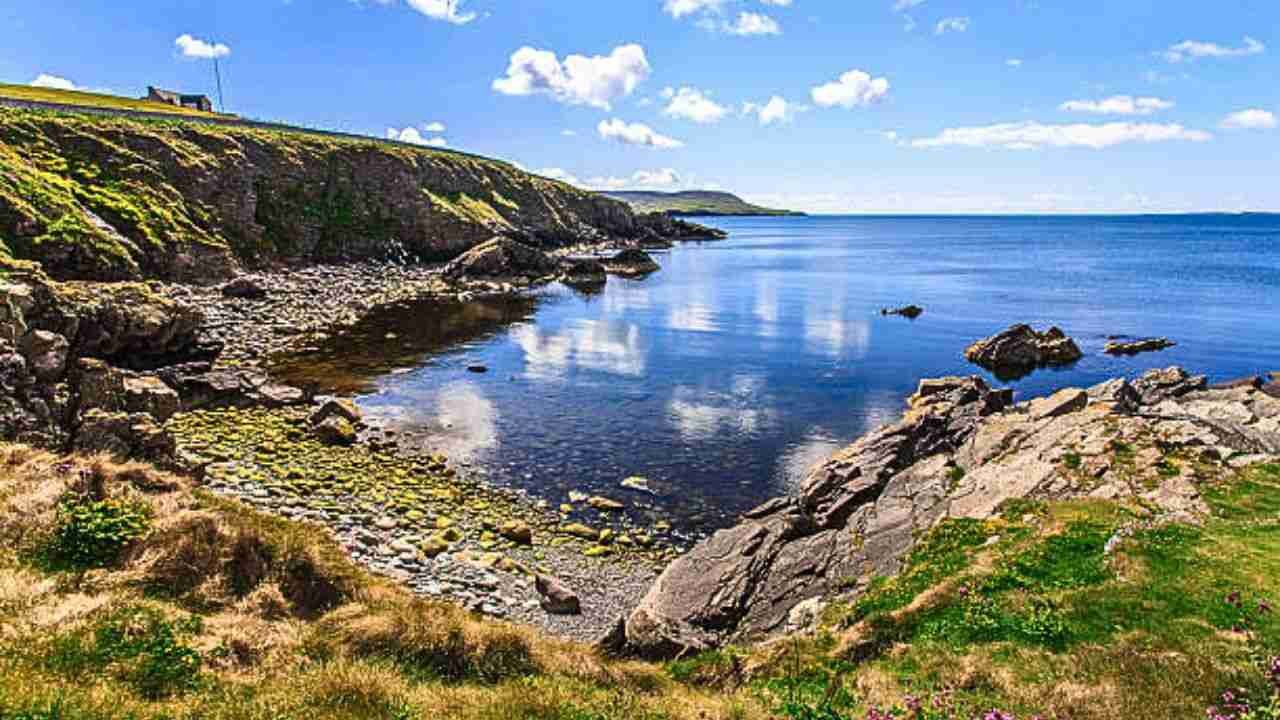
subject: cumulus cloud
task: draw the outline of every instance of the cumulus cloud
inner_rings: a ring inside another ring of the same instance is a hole
[[[1204,142],[1212,139],[1212,135],[1206,132],[1187,128],[1179,124],[1163,124],[1116,122],[1103,124],[1045,124],[1030,121],[983,126],[948,128],[935,137],[915,139],[909,144],[916,148],[930,148],[954,146],[978,148],[998,148],[1018,150],[1031,150],[1046,147],[1079,147],[1102,149],[1128,143],[1150,143],[1174,141]]]
[[[761,125],[785,124],[792,121],[796,113],[805,110],[805,106],[798,106],[777,95],[762,104],[748,102],[743,104],[743,114],[756,116]]]
[[[1193,61],[1200,58],[1223,58],[1247,56],[1262,54],[1267,49],[1263,43],[1251,37],[1246,36],[1243,40],[1243,45],[1238,47],[1225,46],[1210,42],[1187,40],[1173,45],[1160,53],[1169,63],[1180,63],[1186,61]]]
[[[507,95],[522,96],[542,94],[569,105],[587,105],[611,111],[613,99],[630,95],[651,72],[644,48],[636,43],[618,46],[607,56],[568,55],[562,63],[554,52],[525,46],[516,51],[511,57],[506,76],[493,80],[492,87],[496,92]]]
[[[729,0],[666,0],[664,4],[664,10],[674,18],[678,19],[685,16],[708,12],[720,12]]]
[[[1005,61],[1005,63],[1008,67],[1015,68],[1019,68],[1023,66],[1024,62],[1021,58],[1010,58]]]
[[[914,8],[923,4],[927,0],[896,0],[892,7],[893,11],[900,12]]]
[[[406,0],[407,4],[416,11],[432,19],[439,20],[459,25],[466,24],[476,19],[477,14],[473,12],[466,12],[461,9],[465,0]]]
[[[611,190],[632,189],[668,189],[680,185],[683,181],[682,175],[672,168],[664,168],[652,170],[640,170],[627,177],[596,177],[587,181],[586,187],[593,189]]]
[[[1220,127],[1224,129],[1275,129],[1278,124],[1276,114],[1260,109],[1248,109],[1229,114],[1220,122]]]
[[[871,104],[880,100],[887,96],[890,86],[889,81],[883,77],[873,79],[871,75],[861,70],[854,69],[843,74],[835,81],[814,87],[811,92],[813,100],[819,107],[842,107],[848,109]]]
[[[781,7],[790,7],[792,4],[792,0],[761,0],[762,3],[766,5]]]
[[[193,59],[215,59],[227,57],[232,53],[230,47],[224,44],[209,42],[195,37],[189,34],[184,34],[175,39],[175,46],[183,57]]]
[[[942,35],[951,32],[966,32],[969,28],[971,20],[967,17],[949,17],[941,20],[935,25],[935,35]]]
[[[1156,112],[1174,108],[1174,102],[1154,97],[1134,97],[1126,95],[1117,95],[1101,100],[1073,100],[1062,103],[1058,108],[1064,111],[1097,114],[1128,115],[1150,115]]]
[[[446,126],[444,123],[437,121],[434,121],[422,124],[422,130],[431,133],[442,133],[446,131]]]
[[[54,89],[72,91],[80,89],[71,81],[63,77],[42,73],[28,84],[33,87]]]
[[[671,149],[683,147],[684,143],[678,140],[658,133],[648,126],[640,123],[628,123],[616,117],[607,121],[600,122],[597,128],[600,137],[626,144],[644,146],[659,149]]]
[[[782,31],[779,24],[772,18],[763,14],[751,12],[741,12],[733,22],[726,22],[721,25],[721,30],[729,34],[744,36],[780,35]]]
[[[557,167],[538,169],[535,174],[551,179],[582,187],[583,185],[578,178],[565,170]]]
[[[432,147],[445,147],[448,145],[447,141],[444,137],[438,136],[429,138],[424,136],[416,127],[407,127],[402,129],[392,128],[388,128],[385,136],[389,139],[421,146]],[[440,131],[444,131],[442,125]]]
[[[663,112],[667,116],[688,120],[701,124],[712,124],[720,121],[728,114],[729,108],[716,103],[705,93],[698,89],[690,87],[681,87],[678,91],[668,88],[664,93],[664,97],[668,98],[669,102]]]

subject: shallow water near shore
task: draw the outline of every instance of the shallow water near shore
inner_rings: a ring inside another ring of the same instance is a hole
[[[640,281],[611,278],[604,291],[589,296],[557,285],[528,298],[397,308],[377,314],[314,352],[293,358],[276,369],[294,382],[316,381],[324,389],[354,394],[373,425],[394,431],[402,443],[431,447],[491,478],[558,505],[573,491],[622,499],[637,519],[665,519],[692,535],[728,525],[737,514],[794,486],[810,466],[875,426],[895,420],[921,377],[976,373],[1025,397],[1176,364],[1219,381],[1280,368],[1280,216],[1214,216],[1166,217],[916,217],[714,218],[701,221],[730,231],[725,242],[684,245],[656,256],[664,270]],[[1087,357],[1069,368],[1038,372],[1006,384],[963,360],[965,346],[1017,322],[1059,326],[1075,338]],[[1180,344],[1170,350],[1120,359],[1101,354],[1108,336],[1167,336]],[[880,315],[879,309],[911,303],[926,308],[918,320]],[[628,476],[646,477],[652,493],[619,487]]]

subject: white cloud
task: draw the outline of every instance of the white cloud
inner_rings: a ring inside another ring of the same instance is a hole
[[[563,129],[560,134],[566,137],[574,137],[578,135],[578,133],[571,129]]]
[[[661,149],[671,149],[683,147],[684,143],[673,138],[659,134],[647,125],[638,123],[630,124],[620,119],[615,118],[610,120],[600,122],[597,128],[600,136],[605,139],[614,140],[625,144],[638,145]]]
[[[434,121],[422,124],[422,130],[431,133],[442,133],[446,131],[446,126],[444,123],[437,121]]]
[[[536,174],[551,179],[556,180],[580,187],[583,185],[578,178],[570,173],[561,168],[552,167],[550,168],[544,168],[536,171]]]
[[[1246,36],[1243,41],[1243,45],[1239,47],[1222,46],[1214,43],[1188,40],[1175,44],[1160,53],[1168,62],[1177,63],[1200,58],[1221,58],[1247,56],[1260,54],[1264,52],[1266,47],[1263,43],[1251,37]]]
[[[873,78],[866,72],[855,69],[844,73],[838,80],[813,88],[811,92],[813,100],[820,107],[843,107],[849,109],[859,106],[864,106],[881,100],[889,93],[890,85],[886,78]]]
[[[460,25],[468,23],[476,19],[477,14],[473,12],[464,12],[461,8],[466,0],[405,0],[409,6],[420,13],[430,18]]]
[[[1274,113],[1260,109],[1248,109],[1229,114],[1220,122],[1220,127],[1224,129],[1275,129],[1278,125],[1277,118]]]
[[[900,12],[922,5],[927,0],[896,0],[892,7],[893,11]]]
[[[1128,115],[1150,115],[1156,112],[1174,108],[1174,102],[1154,97],[1134,97],[1126,95],[1117,95],[1101,100],[1073,100],[1062,103],[1058,108],[1063,111],[1099,114]]]
[[[966,32],[969,28],[971,20],[967,17],[950,17],[940,20],[935,27],[935,35],[942,35],[951,32]]]
[[[1008,67],[1015,68],[1019,68],[1024,65],[1024,61],[1020,58],[1010,58],[1005,61],[1005,63]]]
[[[998,148],[1018,150],[1029,150],[1047,147],[1081,147],[1101,149],[1127,143],[1150,143],[1172,141],[1204,142],[1213,139],[1209,133],[1186,128],[1178,124],[1160,124],[1117,122],[1102,124],[1044,124],[1029,121],[984,126],[949,128],[934,137],[912,140],[910,146],[917,148],[929,148],[955,146],[978,148]]]
[[[722,23],[721,30],[729,34],[744,36],[780,35],[782,31],[778,23],[772,18],[763,14],[751,12],[741,12],[733,23]]]
[[[612,100],[630,95],[651,72],[644,48],[636,43],[617,47],[608,56],[569,55],[561,62],[553,52],[525,46],[516,51],[511,57],[506,77],[494,80],[492,86],[495,91],[505,95],[524,96],[539,94],[547,95],[562,103],[573,105],[588,105],[605,110],[612,110]]]
[[[650,170],[638,170],[629,177],[601,177],[593,178],[587,181],[586,187],[590,189],[612,190],[631,189],[667,189],[678,186],[683,182],[683,178],[676,170],[669,168]]]
[[[34,87],[54,89],[72,91],[80,89],[71,81],[65,78],[49,74],[41,73],[29,84]]]
[[[762,4],[773,6],[782,7],[789,7],[793,4],[792,0],[761,0]]]
[[[446,147],[448,144],[446,139],[440,136],[428,138],[422,135],[420,131],[414,127],[407,127],[402,129],[390,128],[386,131],[386,137],[389,139],[422,146],[433,147]]]
[[[700,124],[712,124],[720,121],[728,114],[729,108],[716,103],[707,96],[703,91],[690,87],[681,87],[678,91],[674,91],[670,88],[664,91],[664,96],[671,101],[663,111],[666,116],[690,120]]]
[[[175,45],[183,57],[194,59],[214,59],[228,57],[231,53],[230,47],[221,43],[211,43],[195,37],[189,34],[183,34],[175,40]]]
[[[724,5],[730,0],[666,0],[664,4],[664,10],[674,18],[678,19],[685,16],[699,13],[712,12],[720,12]]]
[[[761,125],[784,124],[791,122],[796,113],[804,111],[806,107],[796,105],[779,96],[774,95],[763,104],[759,104],[748,102],[743,105],[743,114],[756,116]]]

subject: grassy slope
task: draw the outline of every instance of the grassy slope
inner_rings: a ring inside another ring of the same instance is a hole
[[[772,216],[789,215],[791,211],[770,209],[751,204],[729,193],[717,192],[690,191],[674,193],[650,192],[607,192],[601,194],[630,203],[638,212],[663,212],[682,215],[761,215]]]
[[[1028,718],[1035,712],[1074,719],[1199,717],[1224,688],[1240,688],[1257,700],[1270,692],[1258,663],[1280,649],[1280,620],[1265,608],[1280,595],[1280,466],[1262,466],[1206,490],[1215,515],[1201,525],[1145,525],[1145,508],[1108,502],[1018,503],[990,522],[950,521],[925,537],[901,576],[879,581],[860,601],[828,608],[819,633],[756,647],[709,653],[663,666],[601,658],[585,647],[544,639],[527,630],[471,616],[452,606],[422,601],[356,568],[318,529],[265,516],[192,489],[184,481],[138,465],[61,458],[15,446],[0,448],[0,718],[541,718],[557,720],[775,718],[838,720],[896,706],[900,718],[970,718],[998,707]],[[88,553],[55,508],[83,491],[118,508],[144,508],[135,524],[95,522],[94,535],[133,537],[124,552]],[[1119,528],[1129,529],[1110,555],[1104,549]],[[911,696],[922,698],[926,708],[913,714]],[[107,557],[100,569],[82,558]]]
[[[146,112],[179,116],[208,117],[232,117],[143,100],[98,93],[26,86],[20,85],[0,84],[0,98],[24,101],[51,103],[115,110]]]

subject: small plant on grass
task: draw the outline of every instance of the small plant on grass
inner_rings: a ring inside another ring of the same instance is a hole
[[[1081,468],[1082,464],[1082,457],[1077,453],[1071,452],[1073,453],[1068,453],[1063,456],[1063,463],[1068,469],[1077,470]]]
[[[105,671],[118,677],[147,699],[161,699],[193,689],[197,685],[202,664],[201,655],[185,641],[201,630],[199,617],[176,621],[169,620],[156,610],[142,607],[126,607],[110,615],[89,632],[80,632],[57,639],[47,660],[49,668],[74,679],[92,678]]]
[[[147,533],[150,525],[149,511],[143,504],[119,500],[105,500],[95,501],[83,496],[77,496],[64,501],[58,508],[58,522],[48,550],[49,559],[56,565],[83,569],[107,566],[115,562],[124,548]]]

